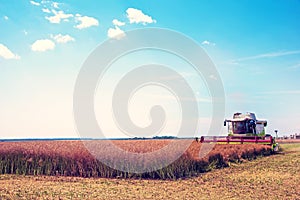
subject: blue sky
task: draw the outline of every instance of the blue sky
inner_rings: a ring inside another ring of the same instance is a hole
[[[111,37],[120,37],[128,31],[138,28],[151,27],[167,28],[183,33],[197,42],[203,47],[215,64],[223,81],[226,97],[226,117],[231,117],[234,112],[239,111],[245,112],[250,111],[255,112],[259,118],[267,119],[269,123],[267,131],[271,133],[278,129],[280,135],[288,135],[300,131],[300,83],[299,79],[300,71],[300,0],[232,1],[205,1],[172,1],[168,0],[162,1],[153,0],[141,1],[113,1],[109,0],[101,1],[90,0],[82,1],[40,1],[14,0],[8,1],[0,0],[0,138],[17,137],[72,137],[76,136],[72,107],[72,98],[75,81],[82,64],[89,54],[102,42]]]

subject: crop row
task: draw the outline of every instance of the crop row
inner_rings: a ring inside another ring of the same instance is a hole
[[[272,152],[270,147],[263,145],[252,144],[236,145],[205,145],[195,142],[185,140],[179,141],[172,146],[170,140],[149,140],[145,141],[137,140],[138,141],[131,140],[129,141],[92,141],[88,142],[74,141],[70,141],[6,142],[0,143],[0,174],[44,175],[57,176],[101,177],[110,178],[138,178],[161,179],[176,179],[184,177],[189,177],[217,168],[227,167],[229,162],[240,162],[244,160],[250,160],[260,156],[270,155]],[[183,153],[181,153],[183,144],[189,144]],[[108,143],[109,143],[119,150],[110,149]],[[137,165],[140,172],[135,172]],[[137,158],[131,155],[142,155]],[[172,158],[176,161],[168,163]],[[119,153],[124,151],[125,154]],[[152,170],[149,166],[154,168]],[[180,154],[181,156],[175,157]]]

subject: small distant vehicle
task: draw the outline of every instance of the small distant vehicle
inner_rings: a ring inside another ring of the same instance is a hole
[[[201,143],[207,143],[230,144],[246,144],[253,143],[271,145],[274,151],[278,151],[278,145],[275,140],[270,134],[266,134],[265,129],[267,125],[267,120],[258,120],[255,114],[250,112],[244,113],[239,112],[234,114],[232,119],[225,119],[224,126],[228,126],[228,136],[203,136],[199,139]]]

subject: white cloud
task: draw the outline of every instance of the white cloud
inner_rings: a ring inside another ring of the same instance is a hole
[[[49,50],[53,50],[55,47],[55,43],[51,40],[47,39],[43,39],[41,40],[37,40],[33,43],[31,47],[32,51],[36,51],[43,52]]]
[[[109,38],[120,39],[124,37],[126,35],[125,32],[118,27],[117,26],[114,28],[109,28],[107,34]]]
[[[37,2],[31,0],[30,2],[32,5],[39,6],[41,4]]]
[[[202,45],[210,45],[215,46],[216,44],[211,42],[207,40],[204,40],[202,43]]]
[[[116,26],[124,26],[125,24],[125,22],[122,22],[116,19],[115,19],[111,22]]]
[[[245,61],[260,59],[269,58],[273,58],[285,56],[290,55],[300,54],[300,50],[296,50],[292,51],[287,51],[273,52],[262,54],[246,57],[238,58],[230,60],[223,62],[224,64],[235,65],[241,65],[242,62]]]
[[[293,65],[290,67],[288,68],[292,69],[296,69],[300,68],[300,62],[296,63],[298,64]]]
[[[214,80],[217,80],[217,77],[214,75],[212,74],[208,77]]]
[[[300,90],[283,90],[285,91],[281,90],[277,90],[279,91],[269,91],[263,92],[260,94],[275,95],[298,95],[300,94]]]
[[[240,63],[235,60],[229,60],[227,61],[221,62],[221,64],[230,65],[240,65]]]
[[[295,50],[297,51],[288,51],[274,52],[263,54],[247,57],[239,58],[240,59],[235,59],[235,61],[241,61],[252,60],[264,58],[268,58],[279,57],[289,55],[300,54],[300,50]]]
[[[99,24],[98,20],[92,17],[84,16],[82,16],[78,14],[76,14],[77,18],[76,16],[76,20],[80,21],[80,24],[76,25],[75,28],[80,29],[88,28],[92,26],[98,26]]]
[[[7,16],[2,17],[6,20],[8,20],[10,18]]]
[[[1,57],[5,59],[20,59],[20,55],[19,57],[17,54],[15,54],[12,52],[11,51],[9,48],[4,45],[0,43],[0,57]]]
[[[68,42],[75,41],[75,39],[69,35],[65,35],[59,34],[57,35],[51,35],[51,39],[52,38],[58,43],[66,43]]]
[[[58,12],[54,10],[52,10],[52,13],[55,15],[50,17],[44,17],[51,23],[60,23],[62,19],[67,19],[73,17],[73,15],[71,14],[66,14],[62,11],[58,11]]]
[[[210,42],[206,40],[201,43],[204,45],[209,45],[210,43]]]
[[[48,8],[44,8],[41,10],[45,13],[51,13],[51,12]]]
[[[150,24],[151,23],[156,23],[156,20],[152,19],[152,17],[144,14],[142,11],[134,8],[129,8],[126,10],[127,16],[127,17],[129,20],[130,24],[135,23],[141,23],[145,25],[148,23]]]
[[[57,9],[60,7],[58,5],[60,4],[57,2],[52,2],[52,6]]]
[[[40,3],[44,5],[45,8],[47,5],[48,8],[52,8],[57,10],[60,9],[60,5],[64,3],[61,3],[50,0],[41,0]]]

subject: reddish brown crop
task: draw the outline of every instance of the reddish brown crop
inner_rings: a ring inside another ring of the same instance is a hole
[[[213,168],[219,168],[226,167],[229,162],[238,162],[244,159],[253,159],[261,155],[267,155],[271,154],[271,147],[264,145],[251,144],[235,145],[225,145],[219,144],[212,147],[207,144],[202,144],[195,141],[181,140],[176,140],[175,145],[168,151],[161,153],[161,149],[171,144],[173,140],[122,140],[106,141],[100,140],[98,141],[85,141],[84,143],[80,141],[45,141],[23,142],[4,142],[0,143],[0,174],[48,175],[76,176],[87,177],[103,177],[112,178],[116,177],[131,178],[148,178],[173,179],[192,176],[200,172],[205,172]],[[141,168],[150,162],[156,166],[167,161],[165,160],[180,152],[180,144],[192,143],[181,156],[168,166],[163,166],[163,168],[141,173],[134,173],[129,170],[120,170],[108,166],[102,162],[104,160],[112,165],[126,165],[126,169],[132,169],[132,166],[123,159],[132,159],[125,157],[117,151],[113,151],[106,146],[108,142],[124,152],[145,154],[146,153],[156,152],[155,157],[133,161],[133,163],[138,162]],[[86,149],[85,144],[91,149],[96,151],[101,160],[98,160]],[[200,149],[202,153],[199,155]]]

